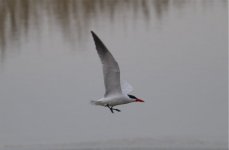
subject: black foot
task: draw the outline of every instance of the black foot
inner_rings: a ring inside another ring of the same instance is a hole
[[[122,111],[118,109],[114,109],[114,108],[112,109],[118,111],[116,112],[120,112]]]

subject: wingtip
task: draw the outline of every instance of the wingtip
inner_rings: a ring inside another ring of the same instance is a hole
[[[99,37],[94,33],[95,32],[91,30],[91,33],[93,38],[96,44],[98,41],[100,41]]]
[[[90,31],[92,35],[95,35],[94,31],[90,30],[92,31]]]
[[[91,30],[91,33],[96,47],[97,51],[103,51],[103,52],[107,51],[107,48],[106,47],[97,35]],[[98,50],[99,47],[100,50]]]

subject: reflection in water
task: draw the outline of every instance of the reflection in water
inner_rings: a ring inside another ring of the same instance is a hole
[[[120,18],[117,19],[116,15],[127,16],[129,20],[132,22],[136,21],[139,17],[144,17],[143,21],[146,23],[152,19],[152,13],[159,19],[163,18],[164,14],[168,9],[171,4],[174,7],[180,9],[183,5],[187,5],[192,1],[184,0],[116,0],[48,0],[0,0],[0,54],[2,59],[6,50],[9,45],[15,44],[15,42],[19,42],[26,37],[29,31],[33,30],[40,31],[41,29],[41,25],[45,18],[53,23],[58,26],[67,40],[73,38],[74,41],[79,41],[85,33],[89,31],[91,26],[92,22],[97,23],[98,18],[102,16],[104,21],[106,19],[110,21],[111,23],[116,21],[120,22]],[[227,6],[227,0],[222,1],[223,5]],[[203,0],[203,3],[208,3],[208,0]],[[124,23],[126,23],[125,21],[127,18],[124,18]],[[130,13],[132,17],[128,16]]]

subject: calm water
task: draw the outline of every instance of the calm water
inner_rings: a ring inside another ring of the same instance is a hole
[[[133,1],[125,0],[36,0],[0,0],[0,117],[0,149],[6,150],[37,149],[121,149],[204,149],[226,149],[227,145],[228,107],[227,92],[228,74],[227,70],[228,56],[228,24],[227,20],[228,2],[224,0],[137,0]],[[95,50],[94,44],[90,34],[90,29],[98,34],[110,50],[119,63],[121,71],[121,78],[131,83],[134,88],[133,94],[145,100],[145,104],[134,104],[119,106],[121,113],[111,114],[106,108],[91,106],[88,101],[103,97],[104,89],[101,64]]]

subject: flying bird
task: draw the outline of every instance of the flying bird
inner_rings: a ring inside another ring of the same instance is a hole
[[[137,96],[131,95],[129,94],[130,90],[128,90],[128,86],[131,90],[131,86],[127,84],[123,86],[123,84],[121,87],[120,78],[120,71],[118,63],[103,43],[96,34],[92,31],[91,32],[93,37],[97,52],[100,58],[103,68],[103,75],[104,79],[105,91],[104,97],[98,100],[92,100],[91,103],[95,105],[98,105],[103,106],[109,108],[112,113],[114,113],[114,110],[118,112],[120,112],[120,110],[112,107],[119,105],[125,104],[133,102],[144,102],[143,100],[136,97]]]

